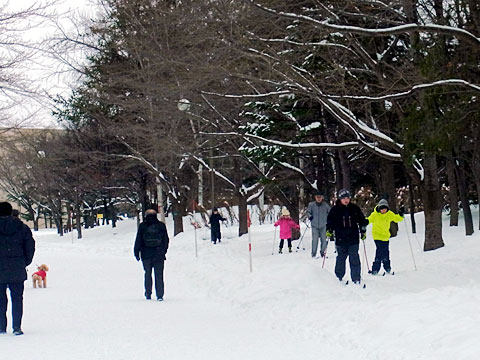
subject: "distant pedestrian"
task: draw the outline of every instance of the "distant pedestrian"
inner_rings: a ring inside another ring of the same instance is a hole
[[[390,210],[387,200],[381,199],[378,204],[368,218],[369,223],[373,225],[372,230],[372,234],[376,247],[376,252],[375,259],[372,266],[372,274],[375,275],[379,272],[381,265],[383,264],[384,269],[387,273],[391,273],[391,265],[389,255],[389,240],[391,236],[390,231],[390,226],[392,221],[397,223],[403,221],[403,212],[396,214]]]
[[[335,273],[339,280],[343,279],[346,269],[346,259],[349,258],[351,274],[351,278],[354,283],[360,283],[361,277],[361,266],[359,254],[359,233],[362,239],[365,239],[366,227],[368,223],[359,207],[351,202],[351,195],[348,190],[343,189],[338,192],[336,204],[329,213],[327,220],[327,237],[335,236],[335,243],[337,252],[337,256],[335,268]]]
[[[324,258],[327,246],[326,232],[327,218],[330,211],[330,206],[324,199],[324,194],[318,191],[314,195],[315,201],[309,203],[307,210],[308,216],[311,223],[312,231],[312,246],[311,255],[314,259],[316,256],[318,247],[318,243],[319,237],[321,242],[320,252],[320,256]]]
[[[7,288],[9,288],[12,308],[13,335],[24,335],[21,327],[23,312],[23,302],[24,282],[27,278],[26,267],[32,263],[35,250],[35,242],[32,236],[30,229],[18,219],[11,216],[12,212],[12,206],[7,202],[1,202],[0,205],[0,334],[6,333],[7,323]]]
[[[280,226],[280,237],[279,252],[281,255],[284,245],[284,241],[287,240],[289,252],[290,254],[292,251],[292,229],[300,229],[300,226],[290,217],[290,213],[288,209],[284,208],[282,210],[282,216],[275,222],[274,226]]]
[[[226,221],[227,219],[222,217],[218,212],[218,208],[214,207],[212,210],[212,213],[210,217],[209,222],[211,230],[211,241],[215,244],[216,244],[218,240],[219,244],[221,242],[221,238],[220,221]]]
[[[145,287],[145,296],[147,300],[151,300],[152,288],[152,269],[155,277],[155,290],[158,301],[163,301],[164,293],[164,281],[163,277],[164,263],[169,244],[169,238],[165,224],[157,219],[157,215],[156,211],[152,209],[148,209],[145,214],[145,219],[140,225],[137,232],[134,248],[134,255],[137,261],[142,260],[145,273],[144,285]]]

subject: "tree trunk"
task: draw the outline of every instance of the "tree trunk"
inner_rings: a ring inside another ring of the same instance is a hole
[[[248,233],[247,214],[247,203],[248,197],[247,199],[248,194],[244,193],[242,189],[243,182],[242,173],[243,173],[238,159],[234,158],[232,162],[234,171],[234,179],[235,193],[237,197],[238,202],[239,214],[239,236]]]
[[[112,202],[109,207],[110,207],[110,212],[112,223],[112,228],[115,228],[116,226],[116,222],[117,214],[114,206]]]
[[[480,231],[480,181],[478,181],[476,182],[477,196],[477,200],[479,215],[479,221],[478,228]]]
[[[107,200],[104,196],[103,201],[104,214],[103,221],[102,225],[104,225],[106,221],[106,225],[109,225],[109,211],[107,201]]]
[[[34,231],[38,231],[39,229],[39,225],[38,227],[39,219],[37,215],[36,217],[36,213],[34,209],[32,208],[27,209],[28,212],[30,217],[32,218],[34,229]]]
[[[340,159],[340,152],[338,151],[335,156],[334,158],[335,174],[335,179],[336,189],[339,190],[343,187],[343,182],[342,169]],[[326,194],[330,197],[333,194]]]
[[[446,164],[447,170],[447,174],[449,186],[449,193],[450,215],[450,226],[458,226],[458,218],[459,214],[458,201],[458,194],[457,181],[455,173],[455,165],[454,160],[452,156],[448,156]]]
[[[442,200],[439,181],[438,178],[436,156],[432,154],[425,154],[425,158],[423,163],[424,171],[424,178],[420,185],[420,189],[422,193],[422,198],[424,207],[425,221],[425,236],[424,251],[434,250],[444,246],[442,235]]]
[[[465,228],[466,235],[469,236],[473,234],[474,232],[473,220],[471,211],[468,199],[468,188],[464,170],[465,165],[463,160],[457,159],[459,164],[456,168],[456,172],[458,180],[460,197],[464,216]]]
[[[183,224],[183,218],[185,205],[183,201],[178,199],[172,199],[172,212],[174,223],[174,236],[184,231]]]
[[[72,219],[73,220],[72,208],[68,203],[67,208],[67,221],[66,226],[67,228],[67,232],[71,232],[73,229]]]
[[[247,195],[243,194],[241,190],[238,190],[237,193],[238,204],[239,210],[239,236],[241,236],[248,233],[247,214],[248,207],[247,206]]]
[[[407,174],[408,183],[409,191],[409,210],[410,214],[411,222],[412,233],[416,233],[415,211],[415,190],[410,177],[408,173]]]
[[[34,217],[33,220],[34,227],[34,231],[38,231],[39,229],[39,219],[38,217]]]
[[[81,206],[78,202],[75,206],[76,227],[77,233],[77,239],[81,239],[82,237],[81,214],[82,216],[81,210]]]
[[[396,200],[396,193],[394,171],[394,164],[384,159],[382,171],[385,191],[386,191],[387,199],[391,210],[396,213],[398,212]],[[391,237],[396,237],[398,232],[398,224],[394,222],[391,222],[390,227],[390,231]]]
[[[339,152],[339,156],[341,168],[342,178],[342,188],[349,190],[350,190],[351,183],[350,168],[347,157],[346,156],[344,151],[340,150]]]
[[[65,235],[64,234],[63,223],[63,221],[61,216],[56,216],[55,221],[55,222],[57,226],[57,233],[61,236]]]

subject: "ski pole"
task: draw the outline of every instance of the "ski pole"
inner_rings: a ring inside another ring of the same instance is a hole
[[[410,238],[408,231],[408,228],[406,222],[405,224],[407,235],[408,240],[411,253],[414,265],[415,272],[416,271],[417,271],[416,263],[415,260],[413,251]]]
[[[308,224],[306,224],[307,226],[304,231],[301,237],[298,246],[297,244],[297,248],[296,252],[298,252],[299,249],[301,244],[303,243],[303,239],[306,232],[309,227]],[[305,247],[303,247],[303,250],[305,250]]]
[[[364,255],[367,266],[368,272],[371,273],[371,270],[370,270],[368,261],[366,249],[365,240],[362,239],[364,250]]]
[[[274,255],[275,242],[276,238],[276,232],[277,228],[275,225],[274,238],[273,236],[272,251],[272,255]]]

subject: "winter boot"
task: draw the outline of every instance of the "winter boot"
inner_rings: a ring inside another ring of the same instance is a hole
[[[279,249],[279,254],[282,254],[282,248]]]
[[[289,253],[292,253],[292,247],[289,247]]]
[[[18,335],[22,335],[24,334],[22,330],[20,329],[14,329],[13,334],[13,335],[20,336]]]

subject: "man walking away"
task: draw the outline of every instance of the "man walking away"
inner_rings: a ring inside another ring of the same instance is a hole
[[[330,207],[324,200],[324,194],[321,192],[315,192],[314,197],[315,201],[309,203],[307,210],[308,216],[311,222],[312,230],[312,250],[311,255],[314,259],[316,257],[318,245],[318,239],[320,238],[321,242],[320,255],[324,258],[327,245],[326,235],[326,231],[327,217],[330,211]]]
[[[7,288],[9,288],[12,308],[13,335],[24,335],[21,327],[23,312],[23,302],[24,282],[27,278],[26,267],[31,264],[35,250],[35,242],[32,236],[30,229],[18,219],[11,216],[12,212],[12,206],[7,202],[1,202],[0,205],[0,334],[5,334],[7,326],[7,307],[8,303],[7,294]]]
[[[148,209],[145,214],[145,219],[140,225],[138,230],[134,247],[134,254],[137,261],[142,260],[143,265],[145,272],[145,278],[144,282],[145,290],[145,296],[147,300],[151,300],[152,288],[152,269],[155,277],[155,290],[158,301],[163,301],[164,293],[164,282],[163,277],[164,263],[169,244],[169,240],[167,230],[165,224],[157,219],[157,215],[156,211],[152,209]]]
[[[359,254],[359,233],[364,241],[366,234],[366,227],[368,223],[359,207],[351,202],[351,196],[349,190],[343,189],[338,192],[336,204],[331,210],[327,219],[327,236],[332,237],[334,231],[337,254],[335,269],[335,273],[340,281],[345,274],[346,260],[348,256],[349,260],[351,273],[351,278],[353,282],[359,284],[361,277],[361,266]]]

